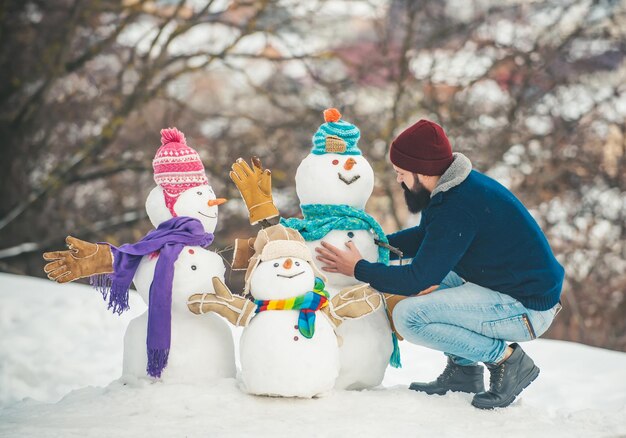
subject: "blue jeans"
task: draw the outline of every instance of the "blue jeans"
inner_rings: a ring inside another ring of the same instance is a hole
[[[463,280],[455,272],[450,272],[435,292],[423,296],[411,297],[399,302],[393,310],[393,321],[398,332],[409,342],[444,352],[448,356],[457,364],[462,366],[471,365],[477,362],[499,363],[504,357],[508,341],[529,341],[540,336],[548,329],[560,307],[559,303],[550,310],[540,311],[529,309],[512,297]]]

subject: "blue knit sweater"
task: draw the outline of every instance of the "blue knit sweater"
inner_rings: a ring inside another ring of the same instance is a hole
[[[454,271],[465,280],[514,297],[528,308],[536,310],[546,310],[552,307],[559,301],[565,271],[553,255],[545,235],[525,207],[510,191],[494,180],[472,169],[444,191],[434,191],[428,207],[423,211],[420,225],[387,236],[390,244],[401,249],[407,257],[413,257],[412,263],[402,266],[389,266],[360,259],[355,268],[355,276],[358,280],[369,283],[379,291],[400,295],[412,295],[433,285],[439,284],[450,271]]]

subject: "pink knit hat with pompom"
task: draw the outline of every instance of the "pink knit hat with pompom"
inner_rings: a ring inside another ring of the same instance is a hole
[[[187,146],[184,134],[176,128],[161,129],[161,146],[158,150],[153,160],[154,178],[155,183],[163,189],[166,206],[175,218],[174,206],[180,194],[191,188],[208,184],[203,164],[197,152],[192,148]]]

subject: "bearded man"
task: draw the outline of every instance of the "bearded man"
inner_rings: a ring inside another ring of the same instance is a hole
[[[411,297],[398,302],[393,311],[393,321],[397,332],[409,342],[444,352],[448,359],[444,372],[432,383],[411,383],[410,389],[431,394],[444,394],[449,391],[475,393],[472,403],[475,407],[485,409],[508,406],[539,375],[539,369],[517,342],[530,341],[540,336],[548,329],[559,309],[564,270],[556,259],[542,230],[522,203],[506,188],[493,179],[473,169],[470,160],[462,154],[452,152],[449,140],[441,126],[428,120],[420,120],[401,133],[390,145],[390,160],[397,175],[397,181],[403,186],[409,210],[415,212],[422,210],[420,225],[388,235],[389,243],[413,259],[412,263],[402,266],[390,266],[366,261],[350,241],[345,250],[324,243],[316,257],[325,264],[325,271],[352,275],[382,292]],[[482,362],[490,373],[489,390],[484,389]],[[421,296],[412,296],[432,285],[440,285],[434,292]]]

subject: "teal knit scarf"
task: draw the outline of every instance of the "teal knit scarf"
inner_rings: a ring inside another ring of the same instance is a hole
[[[366,230],[374,232],[379,240],[385,243],[389,243],[381,227],[374,218],[369,215],[362,210],[346,205],[308,204],[300,206],[305,219],[291,218],[287,219],[281,218],[280,223],[285,226],[299,231],[303,238],[307,241],[319,240],[326,236],[331,230]],[[379,256],[378,261],[385,264],[389,263],[389,249],[379,246]]]

